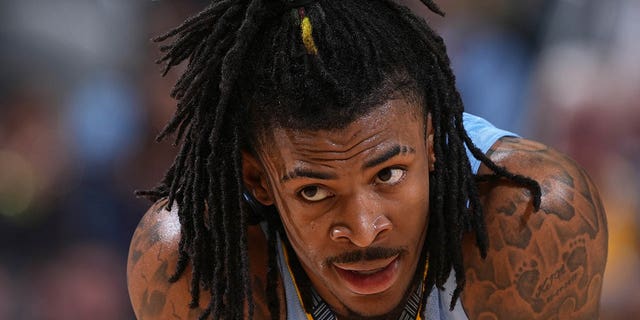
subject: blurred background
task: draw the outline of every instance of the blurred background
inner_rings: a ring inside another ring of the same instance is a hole
[[[134,197],[133,190],[152,187],[161,178],[177,150],[169,143],[154,143],[154,136],[171,116],[175,105],[168,93],[178,74],[174,72],[163,78],[153,61],[160,55],[157,46],[149,40],[208,4],[202,0],[53,0],[0,0],[0,319],[134,319],[126,291],[126,257],[131,234],[150,203]],[[499,126],[545,143],[571,155],[592,175],[603,197],[609,223],[609,256],[602,300],[602,319],[640,318],[640,215],[638,211],[640,188],[640,0],[537,0],[439,1],[448,16],[444,19],[429,14],[413,0],[402,0],[433,23],[446,40],[467,111],[483,116]]]

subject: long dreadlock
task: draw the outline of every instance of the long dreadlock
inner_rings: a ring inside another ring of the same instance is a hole
[[[477,185],[478,177],[473,176],[464,146],[499,177],[506,178],[531,189],[535,209],[539,209],[541,192],[538,183],[524,176],[513,174],[495,164],[473,144],[462,124],[463,107],[443,41],[424,21],[390,0],[309,1],[301,0],[215,0],[204,10],[154,41],[162,42],[173,37],[173,43],[160,47],[164,55],[158,62],[165,65],[164,73],[188,59],[188,66],[170,94],[178,100],[176,114],[157,137],[159,141],[174,133],[181,149],[160,184],[154,190],[137,193],[154,200],[166,197],[170,208],[177,201],[181,233],[178,265],[170,280],[177,281],[188,265],[192,264],[191,307],[199,305],[199,288],[208,289],[212,297],[199,319],[223,317],[229,319],[252,318],[253,312],[249,271],[247,232],[251,211],[243,197],[241,166],[241,150],[257,150],[261,134],[276,126],[312,130],[342,128],[396,92],[418,96],[423,103],[423,112],[432,116],[434,131],[435,170],[431,173],[430,218],[422,254],[430,259],[425,288],[443,287],[452,268],[455,272],[457,285],[450,304],[453,308],[465,284],[461,240],[464,232],[473,231],[482,257],[486,256],[488,241]],[[266,214],[269,256],[268,287],[269,306],[273,319],[279,319],[279,303],[277,296],[276,235],[281,227],[277,212],[274,208],[270,214]],[[431,0],[420,0],[435,14],[445,15]]]

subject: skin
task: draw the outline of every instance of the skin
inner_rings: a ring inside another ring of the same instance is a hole
[[[244,154],[244,180],[256,198],[265,204],[275,203],[279,208],[288,237],[305,270],[323,298],[338,312],[344,314],[350,310],[367,314],[385,313],[400,303],[408,285],[404,277],[398,277],[388,292],[363,298],[350,293],[323,263],[327,258],[344,252],[376,246],[407,248],[407,253],[402,264],[403,276],[415,270],[415,252],[420,249],[428,216],[415,214],[428,206],[428,200],[405,194],[419,190],[428,195],[428,172],[433,161],[429,139],[430,131],[403,99],[388,103],[341,130],[314,133],[288,130],[274,130],[272,138],[279,143],[278,148],[262,150],[257,158]],[[504,137],[488,151],[489,158],[512,172],[531,177],[540,182],[543,190],[541,211],[533,212],[529,193],[526,189],[503,180],[480,184],[480,191],[490,241],[486,260],[480,258],[473,235],[467,234],[462,242],[467,281],[460,302],[470,319],[597,319],[607,251],[607,233],[605,216],[596,189],[582,169],[564,155],[535,142],[523,139]],[[177,248],[180,235],[176,213],[162,209],[162,203],[158,203],[149,210],[134,233],[129,254],[128,279],[130,298],[138,319],[197,319],[200,309],[188,309],[190,269],[174,284],[167,281],[178,259]],[[250,264],[256,312],[254,319],[269,319],[265,293],[267,261],[265,239],[259,228],[251,227],[249,231]],[[391,141],[412,147],[414,151],[363,170],[362,164],[384,152],[385,143]],[[337,179],[297,178],[282,182],[282,177],[303,163],[313,170],[329,170]],[[388,177],[381,171],[402,161],[409,169],[401,183],[391,186],[380,185],[378,178]],[[325,187],[333,196],[318,203],[302,203],[299,197],[301,188],[317,185]],[[408,183],[413,190],[403,190],[399,196],[392,189],[405,187]],[[209,297],[202,292],[200,307],[206,306]],[[332,238],[330,231],[336,228],[345,231]],[[490,170],[481,164],[480,174],[491,174]],[[372,222],[381,222],[381,228],[371,229]],[[424,174],[420,180],[410,175],[414,172]],[[367,301],[371,301],[367,309],[362,309]]]
[[[430,123],[425,129],[425,120],[418,116],[417,108],[403,99],[391,100],[342,129],[317,131],[275,129],[262,145],[269,146],[261,149],[258,161],[245,154],[245,183],[259,201],[266,205],[276,204],[289,240],[303,268],[321,297],[339,314],[346,315],[354,313],[361,316],[385,315],[401,303],[415,273],[428,221],[428,204],[430,155],[434,155],[425,138],[425,132],[430,131]],[[340,275],[336,267],[363,270],[378,269],[388,265],[393,256],[373,260],[343,263],[327,261],[346,253],[361,252],[374,247],[400,251],[394,281],[382,291],[363,292],[350,286]]]
[[[163,319],[197,319],[207,305],[211,295],[205,290],[200,290],[200,305],[195,308],[188,308],[191,301],[190,287],[191,267],[187,267],[182,277],[174,283],[170,283],[169,279],[175,269],[179,257],[178,250],[180,235],[179,222],[176,210],[169,211],[165,209],[166,201],[159,201],[150,208],[140,222],[133,236],[129,252],[127,268],[127,280],[130,299],[136,316],[138,320]],[[252,277],[255,319],[270,319],[268,310],[265,286],[267,270],[266,241],[260,227],[253,226],[248,228],[248,240],[252,245],[250,252],[250,268]]]
[[[503,181],[484,184],[481,189],[490,244],[486,259],[482,260],[474,247],[475,240],[469,235],[464,240],[465,261],[467,284],[461,300],[470,319],[597,319],[599,315],[599,303],[607,254],[607,224],[602,204],[595,187],[585,172],[566,156],[541,144],[523,139],[505,137],[495,144],[488,153],[492,160],[514,172],[534,178],[540,183],[543,192],[541,209],[538,213],[533,212],[528,191]],[[481,165],[480,174],[490,174],[489,170]]]

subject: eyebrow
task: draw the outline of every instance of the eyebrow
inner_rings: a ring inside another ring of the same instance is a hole
[[[294,170],[289,172],[281,178],[281,182],[285,182],[294,179],[303,177],[315,179],[320,179],[324,180],[337,179],[337,175],[329,173],[320,172],[302,168],[295,168]]]
[[[321,172],[303,168],[296,168],[280,178],[282,183],[298,178],[308,178],[326,180],[330,180],[337,179],[337,175],[330,173]],[[374,167],[389,160],[398,155],[409,153],[415,153],[415,151],[412,147],[400,145],[395,145],[382,154],[365,162],[362,168],[366,169]]]
[[[384,153],[376,157],[365,162],[362,169],[366,169],[374,167],[389,160],[390,159],[400,154],[411,153],[415,153],[415,150],[411,147],[399,145],[395,145]]]

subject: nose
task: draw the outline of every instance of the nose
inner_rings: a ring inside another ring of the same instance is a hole
[[[359,247],[367,247],[371,245],[386,232],[392,230],[393,224],[385,214],[379,203],[375,198],[369,197],[359,197],[359,199],[355,199],[352,205],[346,207],[344,213],[337,222],[332,227],[330,231],[330,236],[333,241],[343,241],[347,240]]]

